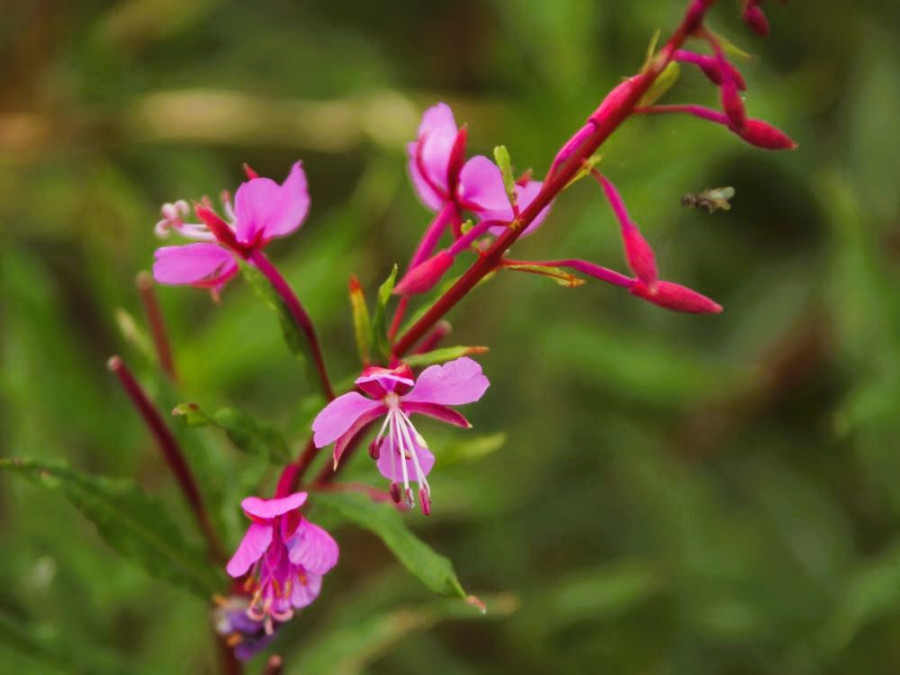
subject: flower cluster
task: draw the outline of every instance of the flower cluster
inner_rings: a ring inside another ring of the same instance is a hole
[[[490,385],[479,364],[458,350],[435,350],[449,329],[442,317],[479,282],[499,270],[519,270],[545,275],[575,286],[585,281],[563,270],[570,270],[624,289],[641,299],[673,311],[706,314],[720,312],[721,305],[686,286],[661,278],[657,258],[609,177],[598,170],[597,149],[621,123],[633,115],[685,113],[722,125],[744,141],[762,149],[789,149],[797,146],[783,131],[747,115],[742,95],[748,84],[703,20],[713,1],[692,0],[677,32],[638,74],[619,83],[557,153],[543,181],[534,179],[530,170],[515,178],[508,155],[497,151],[495,162],[480,154],[466,159],[467,127],[460,128],[448,104],[439,103],[425,111],[414,140],[408,144],[408,171],[418,199],[434,213],[393,292],[398,298],[389,329],[385,328],[390,292],[379,293],[378,321],[371,324],[359,281],[351,279],[351,294],[362,368],[351,389],[335,396],[311,319],[291,288],[262,251],[273,240],[298,230],[310,210],[307,180],[300,162],[294,163],[282,185],[247,170],[248,180],[238,187],[233,200],[223,192],[223,218],[205,197],[192,207],[199,223],[184,222],[191,209],[184,200],[164,205],[156,230],[161,237],[174,233],[194,242],[156,250],[153,276],[162,284],[184,284],[210,289],[215,297],[243,264],[262,272],[309,343],[325,402],[311,424],[312,437],[304,453],[284,469],[272,500],[248,496],[241,505],[251,523],[225,570],[236,580],[233,594],[219,603],[214,613],[216,628],[240,658],[248,658],[271,642],[279,626],[317,598],[325,576],[338,562],[339,548],[333,537],[302,514],[309,493],[295,491],[301,486],[320,490],[332,481],[370,430],[374,433],[368,451],[379,473],[390,482],[388,493],[363,486],[355,488],[409,510],[418,503],[425,516],[433,510],[430,476],[437,459],[411,418],[420,414],[465,429],[472,425],[453,407],[479,401]],[[583,259],[513,260],[509,247],[544,224],[555,198],[577,179],[593,177],[609,205],[622,241],[626,274]],[[691,104],[657,105],[651,87],[675,61],[697,67],[717,89],[718,109]],[[398,336],[409,301],[435,287],[462,253],[474,254],[469,270]],[[743,0],[743,19],[758,33],[769,29],[758,0]],[[320,449],[334,444],[333,457],[314,481],[304,476]],[[204,516],[186,464],[177,464],[192,503]],[[684,48],[688,39],[702,42],[710,53]],[[369,340],[378,342],[381,361],[371,361]],[[167,453],[174,454],[174,440],[167,442]],[[429,365],[417,373],[410,364]]]

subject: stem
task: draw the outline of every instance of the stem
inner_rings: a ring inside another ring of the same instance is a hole
[[[398,338],[393,347],[393,355],[400,358],[438,321],[464,297],[477,283],[494,269],[508,249],[542,210],[564,189],[583,164],[634,111],[637,104],[691,33],[699,26],[710,4],[692,2],[680,25],[657,55],[639,75],[630,80],[632,86],[607,108],[601,104],[602,114],[594,114],[591,118],[596,126],[572,153],[546,181],[535,198],[506,231],[498,237],[494,243],[426,313],[423,317]]]
[[[174,362],[164,323],[163,316],[154,291],[154,283],[151,275],[146,272],[142,272],[137,275],[136,283],[145,316],[150,327],[154,345],[161,368],[171,381],[176,382],[177,378]]]
[[[425,231],[405,271],[408,272],[427,259],[432,255],[446,229],[448,224],[459,222],[459,216],[456,205],[453,201],[448,201],[437,214]],[[399,329],[409,303],[409,296],[402,296],[398,304],[388,334],[389,339],[393,339]]]
[[[119,356],[113,356],[108,363],[108,367],[119,379],[123,387],[154,437],[163,456],[173,474],[207,541],[211,558],[218,563],[223,563],[227,558],[223,546],[208,517],[198,486],[174,434],[164,422],[158,410],[150,400]]]
[[[322,390],[327,400],[332,401],[335,396],[329,379],[320,345],[317,338],[312,320],[287,282],[278,270],[260,250],[254,250],[248,258],[267,278],[277,293],[281,297],[298,326],[306,336],[319,378]]]
[[[283,469],[278,481],[275,493],[274,498],[280,498],[285,497],[295,492],[299,486],[300,480],[307,470],[318,453],[319,449],[315,445],[311,437],[308,441],[301,454],[296,461],[288,465]]]
[[[636,108],[633,114],[659,114],[680,113],[689,114],[695,117],[727,126],[729,125],[729,119],[727,115],[714,109],[699,105],[693,104],[671,104],[667,105],[657,105],[649,107]]]

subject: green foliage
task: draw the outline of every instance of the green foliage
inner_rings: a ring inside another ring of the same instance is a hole
[[[149,575],[178,585],[205,599],[220,589],[220,581],[201,553],[191,548],[184,540],[179,527],[166,513],[162,504],[145,493],[130,481],[89,476],[69,468],[64,462],[14,458],[0,460],[0,470],[19,473],[40,486],[58,490],[97,527],[98,532],[107,544],[125,557],[140,565]]]
[[[214,426],[223,430],[236,448],[251,455],[264,457],[274,464],[282,465],[292,461],[286,440],[278,430],[259,422],[245,412],[231,407],[222,408],[211,414],[207,413],[195,403],[182,403],[175,407],[173,414],[183,416],[188,426]]]
[[[390,358],[390,345],[387,333],[387,306],[391,298],[398,271],[398,265],[394,264],[391,272],[388,277],[379,288],[377,296],[375,311],[371,323],[372,336],[371,341],[377,348],[382,358],[386,361]]]
[[[357,526],[367,530],[378,536],[404,566],[431,590],[442,595],[456,595],[466,599],[467,595],[456,576],[451,562],[445,557],[438,554],[409,530],[400,514],[392,504],[377,503],[363,493],[345,492],[316,495],[316,504],[338,514],[343,518]]]
[[[269,308],[276,312],[285,342],[290,350],[295,356],[303,357],[307,348],[307,342],[283,299],[277,293],[263,273],[256,267],[246,262],[237,260],[244,277],[259,297]]]

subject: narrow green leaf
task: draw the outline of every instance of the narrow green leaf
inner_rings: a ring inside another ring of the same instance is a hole
[[[486,604],[490,611],[486,614],[456,601],[438,600],[419,607],[405,607],[352,623],[344,622],[322,634],[312,636],[300,651],[298,660],[294,661],[290,673],[314,673],[327,672],[336,675],[349,675],[362,672],[375,660],[386,653],[407,636],[427,630],[436,624],[448,620],[481,620],[502,618],[514,612],[518,606],[518,600],[510,594],[499,594],[488,598]]]
[[[500,145],[494,148],[494,155],[496,163],[500,169],[507,195],[510,203],[514,205],[516,198],[515,187],[516,183],[513,171],[510,154],[505,146]]]
[[[504,264],[503,269],[519,271],[546,277],[552,280],[561,286],[571,288],[580,286],[584,284],[584,280],[560,268],[525,264]]]
[[[681,67],[678,62],[672,61],[666,67],[654,81],[650,87],[640,100],[637,107],[645,107],[650,106],[663,97],[679,79],[681,72]]]
[[[379,289],[376,306],[372,322],[372,338],[371,342],[375,344],[379,352],[384,359],[389,359],[390,355],[390,345],[387,333],[386,317],[387,311],[387,305],[391,297],[398,271],[398,266],[395,264],[392,269],[391,273]]]
[[[261,271],[254,266],[238,259],[239,266],[244,277],[250,285],[267,306],[274,310],[278,316],[285,342],[292,353],[299,357],[303,356],[307,347],[306,339],[298,327],[288,308]]]
[[[566,186],[567,189],[577,182],[589,175],[592,170],[602,161],[603,155],[596,153],[595,154],[586,159],[582,163],[582,165]]]
[[[315,505],[334,512],[354,524],[377,535],[406,568],[437,594],[467,598],[465,591],[457,578],[450,560],[434,551],[408,529],[402,517],[393,505],[373,502],[368,496],[355,492],[321,493],[316,495]]]
[[[184,540],[179,525],[168,516],[162,503],[150,496],[129,480],[88,476],[72,469],[62,461],[43,461],[21,458],[0,459],[0,469],[19,473],[40,486],[61,490],[68,500],[95,524],[100,535],[111,548],[142,566],[152,576],[179,585],[206,599],[221,588],[217,574],[202,553],[188,546]]]
[[[641,70],[643,70],[647,68],[651,62],[656,52],[656,48],[658,44],[661,35],[661,31],[658,27],[654,32],[649,43],[646,51],[645,60]]]
[[[404,361],[411,367],[421,367],[441,363],[459,358],[465,356],[481,354],[485,353],[489,351],[488,347],[482,346],[455,346],[443,348],[420,354],[414,354],[404,358]]]
[[[364,292],[356,276],[352,274],[349,284],[349,294],[353,317],[356,342],[359,356],[362,363],[368,365],[370,358],[370,349],[371,323]]]
[[[182,416],[189,426],[214,426],[224,431],[231,442],[240,450],[248,454],[266,457],[272,463],[282,465],[291,461],[288,445],[282,434],[274,428],[257,421],[248,414],[238,409],[230,407],[223,408],[210,415],[193,403],[183,403],[175,407],[172,414]]]

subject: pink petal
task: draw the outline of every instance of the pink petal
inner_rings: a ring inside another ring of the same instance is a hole
[[[423,414],[450,424],[464,428],[471,428],[471,425],[463,415],[449,407],[432,403],[420,403],[404,401],[401,408],[407,413],[414,413]]]
[[[354,382],[372,396],[382,397],[388,393],[397,389],[408,391],[414,384],[411,370],[405,370],[411,377],[407,377],[392,370],[378,367],[370,367],[365,370],[363,375],[357,378]],[[365,386],[373,383],[377,386]]]
[[[524,211],[534,200],[541,189],[542,181],[530,181],[525,185],[516,185],[515,189],[517,206],[520,213]],[[495,212],[485,211],[478,213],[482,220],[501,220],[507,223],[513,219],[512,208],[507,204],[506,208]],[[551,204],[547,204],[525,229],[521,236],[526,236],[532,233],[543,223],[551,208]],[[491,233],[498,237],[506,229],[505,225],[490,228]]]
[[[263,227],[263,235],[266,240],[276,237],[287,235],[297,229],[303,222],[308,212],[310,203],[307,180],[301,162],[297,161],[293,166],[291,170],[280,189],[280,196],[277,207]]]
[[[489,386],[489,380],[484,376],[480,364],[467,357],[462,357],[441,365],[434,365],[427,368],[420,375],[413,389],[401,399],[404,403],[409,402],[437,403],[447,405],[457,405],[478,401]]]
[[[444,198],[434,191],[422,174],[418,161],[417,156],[419,144],[417,142],[407,144],[407,152],[409,157],[408,168],[414,188],[419,198],[428,209],[435,211],[439,211],[444,204]]]
[[[407,475],[410,481],[414,481],[417,475],[413,459],[401,459],[401,454],[396,447],[387,447],[386,443],[381,451],[376,464],[380,474],[391,481],[403,482],[404,478],[402,462],[406,461]],[[413,438],[414,451],[423,472],[426,477],[433,467],[435,462],[435,457],[427,448],[422,446]]]
[[[214,243],[194,243],[180,246],[167,246],[156,249],[153,270],[153,275],[156,281],[163,284],[178,285],[185,284],[209,286],[224,282],[237,271],[237,265],[231,253]]]
[[[234,199],[234,212],[236,220],[235,228],[238,240],[244,245],[255,245],[260,237],[265,226],[276,214],[281,195],[281,187],[274,181],[268,178],[255,178],[241,184],[236,191]]]
[[[304,504],[307,498],[307,493],[303,492],[297,492],[286,497],[274,499],[264,499],[253,496],[245,498],[240,504],[246,515],[268,520],[298,508]]]
[[[339,555],[339,549],[338,545],[331,535],[322,528],[304,519],[293,536],[287,543],[290,561],[295,564],[301,566],[308,572],[319,575],[325,574],[336,565]]]
[[[501,212],[509,215],[503,220],[512,220],[513,216],[500,169],[485,156],[475,156],[465,163],[461,171],[458,192],[459,200],[464,207],[473,211],[494,213]]]
[[[272,541],[273,535],[273,527],[268,524],[252,523],[245,534],[236,551],[226,566],[226,570],[229,575],[236,578],[245,574],[262,556]]]
[[[321,575],[312,573],[308,573],[302,578],[293,580],[291,596],[291,603],[294,608],[299,609],[310,605],[317,597],[321,591],[322,579]]]
[[[382,404],[365,412],[356,419],[347,432],[343,434],[337,439],[334,449],[334,463],[336,467],[349,444],[362,430],[369,423],[386,413],[386,409]]]
[[[373,401],[356,392],[350,392],[333,400],[318,414],[313,423],[314,439],[315,445],[320,448],[330,444],[349,430],[358,418],[368,412],[383,405],[380,401]]]

